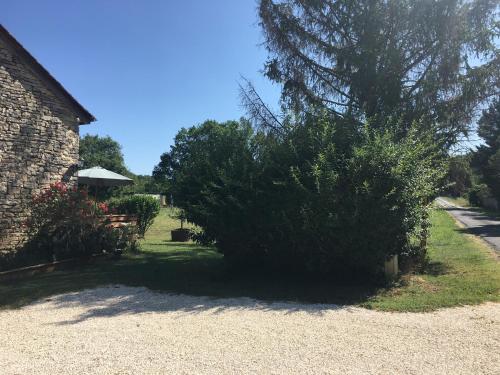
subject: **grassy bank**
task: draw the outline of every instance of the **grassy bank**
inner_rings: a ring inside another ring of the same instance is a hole
[[[403,278],[400,285],[387,290],[380,291],[362,305],[381,310],[398,311],[424,311],[433,310],[438,308],[480,303],[487,301],[500,301],[500,264],[490,249],[480,241],[469,235],[465,235],[446,212],[441,210],[435,210],[432,215],[432,229],[429,244],[429,250],[430,264],[425,274]]]
[[[433,227],[429,245],[431,262],[428,272],[422,275],[407,277],[397,285],[387,289],[377,290],[364,286],[339,285],[302,280],[255,276],[234,275],[226,270],[221,255],[211,248],[202,247],[192,243],[174,243],[170,241],[170,230],[176,228],[179,223],[169,217],[168,210],[164,209],[142,242],[142,252],[136,255],[128,254],[120,261],[102,263],[74,269],[50,273],[14,282],[0,284],[0,308],[13,308],[55,294],[112,283],[134,286],[145,286],[151,289],[166,292],[219,297],[251,297],[270,301],[281,300],[321,303],[355,304],[375,309],[395,311],[427,311],[442,307],[481,303],[485,301],[499,301],[500,281],[500,265],[482,244],[465,236],[444,211],[435,211],[432,216]]]

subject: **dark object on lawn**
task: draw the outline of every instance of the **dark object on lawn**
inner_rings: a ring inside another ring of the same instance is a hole
[[[189,240],[191,236],[191,232],[189,229],[185,229],[184,227],[184,223],[186,220],[186,216],[184,211],[183,210],[179,210],[179,211],[172,215],[170,216],[172,217],[180,220],[180,224],[181,224],[180,228],[175,229],[171,231],[171,235],[172,241],[177,242],[185,242]]]
[[[188,229],[183,228],[179,228],[171,231],[171,237],[172,241],[177,242],[187,242],[190,238],[190,230]]]

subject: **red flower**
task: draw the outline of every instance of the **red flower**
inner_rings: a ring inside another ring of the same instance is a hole
[[[102,212],[102,213],[107,214],[109,212],[109,208],[107,204],[105,203],[100,203],[98,206],[99,210],[103,211]]]
[[[53,191],[57,193],[64,193],[68,190],[67,189],[66,185],[62,182],[56,182],[50,186]]]

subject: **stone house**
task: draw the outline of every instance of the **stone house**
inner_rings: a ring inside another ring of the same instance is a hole
[[[28,216],[31,197],[52,183],[59,181],[74,181],[73,175],[77,171],[79,156],[79,126],[95,121],[94,117],[67,92],[64,88],[4,27],[0,24],[0,252],[12,249],[23,240],[22,224]]]

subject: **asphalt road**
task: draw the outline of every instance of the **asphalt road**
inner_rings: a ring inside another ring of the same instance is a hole
[[[484,213],[479,210],[471,208],[466,208],[454,205],[441,198],[437,198],[437,203],[451,214],[451,215],[465,226],[465,232],[479,236],[498,252],[500,252],[500,221],[499,219]]]

